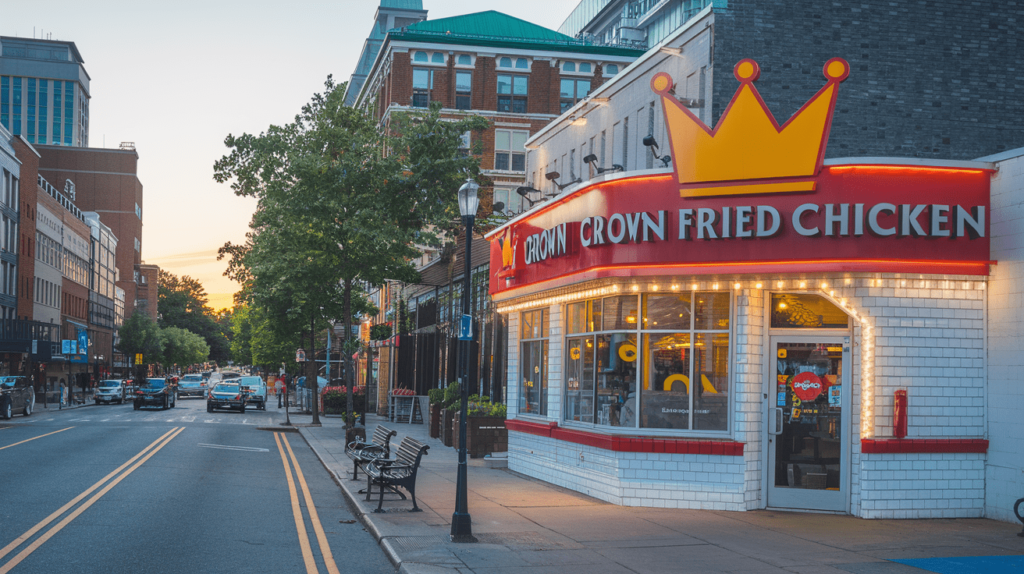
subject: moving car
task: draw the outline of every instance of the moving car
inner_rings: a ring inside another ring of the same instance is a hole
[[[149,406],[161,407],[165,409],[170,408],[174,408],[176,401],[175,387],[170,379],[160,378],[149,378],[143,384],[136,387],[133,406],[136,411],[142,407]]]
[[[96,404],[117,402],[119,404],[123,404],[127,392],[125,382],[121,380],[102,380],[99,384],[94,394],[94,399]]]
[[[207,382],[203,379],[201,375],[195,374],[189,374],[183,376],[178,383],[178,395],[180,399],[189,396],[205,397],[206,392]]]
[[[241,413],[245,412],[247,396],[237,381],[230,381],[217,383],[214,387],[210,389],[207,400],[207,411],[212,412],[216,409],[224,408],[231,409],[238,409]]]
[[[266,410],[267,395],[268,391],[267,386],[261,377],[255,376],[243,376],[239,381],[239,385],[247,395],[247,402],[255,404],[257,409],[262,410]]]
[[[30,416],[34,406],[35,395],[34,390],[27,378],[22,376],[2,376],[0,380],[0,418],[11,419],[14,413],[19,411],[26,416]]]

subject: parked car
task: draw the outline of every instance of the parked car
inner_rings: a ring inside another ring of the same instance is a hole
[[[267,386],[261,377],[255,376],[245,376],[238,380],[240,386],[247,396],[247,402],[254,403],[259,410],[266,410],[267,393],[268,391]]]
[[[96,404],[107,403],[112,403],[123,404],[127,393],[125,382],[121,380],[102,380],[99,384],[93,396]]]
[[[195,374],[189,374],[183,376],[178,383],[178,394],[179,398],[191,396],[196,396],[201,398],[205,397],[207,385],[207,382],[203,379],[201,375]]]
[[[216,409],[226,408],[227,409],[238,409],[241,413],[245,413],[246,403],[246,396],[241,387],[237,382],[220,382],[210,389],[207,400],[207,411],[212,412]]]
[[[176,389],[171,380],[164,378],[148,378],[143,385],[136,386],[133,405],[135,410],[148,406],[155,406],[165,408],[174,408],[176,401]]]
[[[33,410],[35,397],[34,389],[27,378],[22,376],[2,376],[0,380],[0,418],[11,419],[14,413],[19,411],[26,416],[30,416]]]

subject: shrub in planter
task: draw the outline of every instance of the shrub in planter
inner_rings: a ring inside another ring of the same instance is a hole
[[[347,391],[345,386],[333,386],[331,387],[325,387],[322,392],[323,407],[325,414],[344,414],[347,409]],[[365,386],[358,386],[353,388],[353,407],[357,416],[364,412],[366,401],[366,390]]]
[[[444,389],[431,389],[427,391],[430,405],[429,420],[429,436],[432,438],[439,438],[440,436],[442,403],[444,398]]]
[[[507,452],[508,435],[504,416],[494,416],[479,414],[475,415],[471,414],[466,421],[466,449],[470,458],[480,458],[495,452]],[[458,429],[461,413],[457,413],[453,422],[453,428]],[[453,446],[459,449],[459,441],[456,433],[453,442]]]

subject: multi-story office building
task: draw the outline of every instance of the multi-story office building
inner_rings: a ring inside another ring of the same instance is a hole
[[[18,256],[19,250],[18,215],[21,173],[20,165],[8,131],[2,130],[0,134],[0,320],[16,319],[18,310],[17,291]]]
[[[395,113],[414,113],[440,101],[443,117],[455,119],[478,114],[492,123],[485,131],[464,134],[464,150],[479,157],[482,173],[493,182],[493,188],[481,190],[481,210],[487,214],[500,203],[499,215],[511,216],[524,210],[530,201],[539,200],[541,183],[529,178],[525,163],[527,138],[628,66],[643,50],[612,45],[593,45],[496,11],[491,11],[427,21],[423,12],[410,12],[400,16],[392,12],[394,4],[384,1],[347,95],[354,105],[373,115],[386,127]],[[373,295],[383,310],[391,308],[396,298],[408,301],[409,310],[415,313],[415,336],[405,338],[397,356],[385,350],[378,360],[396,364],[386,370],[392,379],[414,385],[421,392],[455,380],[456,346],[453,328],[461,294],[461,277],[449,273],[448,255],[456,259],[453,269],[463,270],[463,247],[460,239],[445,253],[425,248],[420,267],[430,285],[412,286],[398,292],[388,286]],[[474,363],[480,376],[472,391],[488,395],[500,387],[501,369],[493,369],[495,349],[500,354],[503,325],[496,323],[482,287],[474,314],[480,322],[481,340],[474,342]],[[476,250],[470,262],[481,286],[489,265],[484,252]],[[566,169],[557,181],[566,184],[578,175]],[[398,319],[382,314],[378,321],[399,325]],[[419,1],[402,7],[418,10]],[[403,23],[400,18],[423,20]]]
[[[39,171],[50,182],[62,182],[74,204],[83,210],[97,213],[118,240],[116,259],[117,278],[115,285],[125,291],[126,314],[131,315],[135,308],[136,284],[134,280],[136,267],[141,261],[143,187],[137,175],[138,155],[132,144],[122,144],[121,149],[81,148],[45,146],[36,146],[41,155]]]
[[[89,322],[94,341],[93,358],[97,364],[101,376],[105,375],[113,356],[114,335],[124,320],[124,290],[116,285],[118,272],[115,263],[118,242],[116,237],[108,226],[101,222],[99,214],[95,212],[84,212],[85,219],[90,228]]]
[[[16,135],[24,135],[29,143],[64,146],[89,146],[89,118],[90,78],[84,67],[84,60],[73,42],[11,37],[0,37],[0,124]]]
[[[153,321],[157,321],[158,317],[158,306],[159,266],[151,264],[147,264],[143,263],[138,265],[134,276],[136,288],[134,309],[138,310],[149,315]]]

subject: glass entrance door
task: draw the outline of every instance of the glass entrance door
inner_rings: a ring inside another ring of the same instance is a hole
[[[849,344],[844,337],[773,337],[771,341],[772,356],[768,383],[771,390],[768,394],[768,507],[834,511],[847,511],[849,483],[848,475],[849,425],[845,418],[849,417]]]

